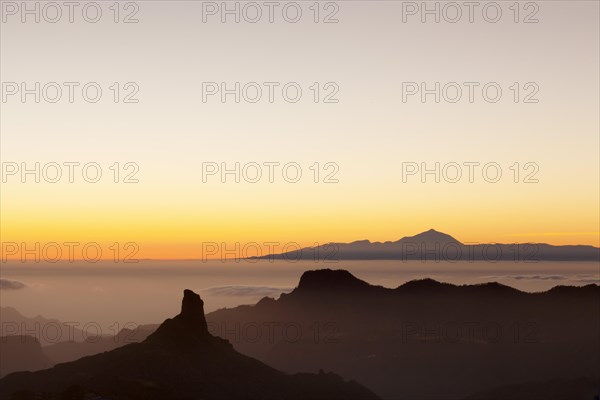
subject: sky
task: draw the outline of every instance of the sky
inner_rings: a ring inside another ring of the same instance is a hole
[[[558,1],[520,2],[517,16],[512,2],[496,2],[502,13],[494,24],[496,9],[475,8],[472,23],[464,7],[459,22],[452,23],[456,10],[440,8],[440,23],[418,8],[422,2],[366,1],[319,2],[317,17],[313,2],[279,3],[268,22],[268,9],[262,6],[260,21],[253,23],[255,9],[240,9],[240,21],[235,23],[233,14],[221,14],[220,2],[148,1],[121,3],[117,16],[111,2],[98,2],[102,15],[94,24],[96,8],[74,9],[72,24],[66,8],[56,23],[56,10],[40,8],[40,23],[20,9],[21,2],[2,2],[0,76],[2,83],[0,138],[2,173],[0,201],[3,258],[19,258],[26,249],[77,242],[76,258],[87,243],[99,243],[104,257],[184,259],[204,257],[209,243],[239,253],[248,242],[283,250],[287,244],[307,245],[368,239],[376,241],[394,240],[434,228],[469,243],[526,242],[599,245],[600,232],[599,197],[599,4],[594,1]],[[21,97],[23,88],[35,91],[35,83],[40,81],[39,104],[33,93]],[[238,81],[240,102],[230,93],[221,98],[222,90],[234,90]],[[23,169],[34,170],[39,162],[39,184],[34,173],[22,175]],[[439,103],[430,91],[439,83]],[[103,94],[94,102],[97,86]],[[59,86],[62,96],[54,102]],[[67,98],[73,87],[73,103]]]

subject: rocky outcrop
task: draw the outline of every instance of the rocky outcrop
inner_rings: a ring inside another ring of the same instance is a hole
[[[287,375],[257,360],[238,353],[227,340],[212,336],[208,331],[201,298],[190,290],[185,290],[180,314],[163,322],[158,329],[143,342],[127,345],[108,352],[57,365],[53,368],[36,372],[10,374],[0,381],[0,399],[10,399],[13,393],[26,390],[32,393],[45,393],[55,399],[75,388],[86,394],[121,399],[190,399],[194,398],[211,399],[336,399],[377,399],[376,395],[354,381],[347,382],[337,375],[330,373]]]

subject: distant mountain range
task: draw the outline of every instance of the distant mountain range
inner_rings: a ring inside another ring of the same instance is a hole
[[[235,351],[228,341],[210,334],[205,320],[202,301],[199,296],[190,290],[185,290],[181,313],[163,322],[157,330],[140,343],[130,344],[108,352],[82,358],[76,361],[59,364],[52,368],[35,372],[15,372],[0,380],[0,399],[28,398],[61,399],[97,398],[108,399],[145,399],[149,400],[220,399],[378,399],[376,395],[356,382],[347,382],[333,373],[305,374],[288,375]]]
[[[56,319],[49,319],[42,316],[30,317],[24,316],[12,307],[0,307],[0,320],[1,334],[4,336],[27,333],[33,333],[42,346],[45,346],[60,342],[74,341],[81,342],[86,337],[81,330],[73,326],[70,326]]]
[[[432,229],[413,236],[405,237],[393,242],[371,242],[367,240],[362,240],[349,243],[329,243],[314,247],[309,247],[282,253],[248,258],[252,259],[297,260],[321,260],[325,261],[348,260],[413,260],[458,262],[471,261],[523,261],[527,262],[548,261],[600,261],[600,248],[584,245],[573,245],[557,246],[541,243],[502,244],[497,243],[483,244],[464,244],[447,234]]]
[[[0,344],[0,378],[11,372],[28,370],[33,371],[51,367],[58,363],[72,361],[82,357],[112,350],[126,344],[141,342],[150,334],[155,331],[158,325],[140,325],[133,329],[124,328],[115,335],[104,335],[100,337],[86,338],[80,329],[75,328],[56,319],[49,319],[41,316],[31,317],[24,316],[12,307],[0,307],[0,325],[1,329]]]

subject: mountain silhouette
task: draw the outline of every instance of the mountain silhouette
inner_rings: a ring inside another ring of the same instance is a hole
[[[157,329],[157,325],[138,325],[135,329],[123,328],[115,336],[105,335],[89,338],[79,329],[55,319],[46,318],[42,316],[30,317],[24,316],[12,307],[0,307],[0,322],[3,336],[0,337],[0,378],[9,373],[19,371],[33,371],[51,367],[58,363],[73,361],[82,357],[109,351],[127,344],[140,342]],[[22,331],[29,334],[21,335]]]
[[[256,257],[250,257],[250,259],[299,260],[321,260],[326,261],[349,260],[422,260],[455,262],[460,261],[499,261],[503,260],[532,262],[541,261],[600,261],[600,248],[582,245],[555,246],[543,243],[503,244],[499,243],[481,244],[468,244],[462,243],[450,235],[431,229],[416,235],[405,237],[393,242],[371,242],[367,240],[362,240],[349,243],[329,243],[314,247],[309,247],[278,254],[272,254]]]
[[[115,336],[103,336],[95,340],[62,342],[42,347],[43,352],[51,362],[51,366],[57,364],[76,360],[83,357],[109,351],[127,344],[141,342],[145,339],[158,328],[158,324],[149,324],[145,325],[137,325],[133,329],[125,327],[120,330]],[[19,371],[19,369],[14,369],[7,372],[12,372]]]
[[[156,331],[143,342],[130,344],[108,352],[57,365],[50,369],[34,372],[16,372],[0,380],[0,399],[10,399],[13,393],[43,394],[58,397],[76,391],[85,395],[96,395],[118,399],[300,399],[377,399],[376,395],[355,382],[347,382],[333,373],[287,375],[260,362],[237,352],[227,340],[211,335],[208,330],[200,296],[190,290],[185,290],[180,314],[163,322]]]
[[[341,375],[345,379],[358,381],[383,398],[428,399],[490,398],[515,399],[546,398],[551,399],[593,399],[598,389],[600,357],[600,286],[592,284],[581,287],[557,286],[545,292],[528,293],[494,282],[470,285],[456,285],[429,279],[412,280],[394,288],[375,286],[356,277],[346,270],[323,269],[303,272],[296,289],[275,299],[266,297],[253,306],[243,306],[215,311],[199,319],[203,312],[202,300],[192,292],[185,292],[180,314],[159,326],[149,325],[135,335],[125,330],[119,334],[128,340],[144,341],[136,351],[124,351],[123,355],[103,362],[120,364],[132,354],[154,352],[166,353],[163,363],[181,371],[186,377],[195,376],[199,368],[190,373],[190,363],[182,354],[203,359],[219,372],[227,367],[218,361],[224,358],[227,365],[239,365],[239,356],[230,356],[234,349],[287,373],[301,373],[293,379],[325,379],[330,385],[353,386],[334,374],[303,374],[323,368]],[[121,373],[123,379],[149,383],[162,382],[168,387],[178,378],[158,371],[152,379],[140,378],[134,367]],[[91,343],[60,343],[46,348],[73,347],[70,357],[106,351]],[[17,376],[22,384],[28,375],[15,374],[0,382],[0,391]],[[133,387],[132,391],[118,390],[131,398],[133,393],[146,396],[146,391]],[[90,388],[86,381],[70,381],[70,388]],[[159,360],[143,361],[148,367],[160,371]],[[126,339],[116,343],[107,339],[103,346],[122,346]],[[81,364],[69,363],[78,366],[60,374],[75,375]],[[222,376],[237,376],[240,372],[235,367],[231,373],[222,372]],[[177,394],[164,389],[165,398],[178,398]],[[92,374],[86,366],[88,376],[102,376],[102,369]],[[289,338],[289,331],[301,333],[296,337]],[[259,363],[258,372],[268,367]],[[262,392],[262,398],[269,398],[269,392]],[[148,398],[157,398],[152,391]]]
[[[338,270],[324,269],[326,270],[312,271],[307,271],[301,276],[297,291],[310,292],[315,291],[321,293],[326,290],[333,291],[349,291],[354,293],[366,290],[371,290],[372,286],[366,282],[356,278],[349,272],[345,270]]]
[[[0,337],[0,352],[1,356],[0,369],[0,378],[13,371],[33,371],[51,367],[51,362],[46,356],[43,351],[39,341],[35,337],[22,335],[15,335],[13,336],[4,336]]]
[[[413,236],[402,238],[395,243],[407,242],[426,243],[438,243],[442,244],[451,243],[456,243],[461,244],[458,240],[447,234],[439,232],[434,229],[429,230]]]
[[[35,336],[42,346],[50,345],[62,342],[75,341],[85,341],[86,336],[80,329],[66,324],[56,319],[49,319],[39,315],[35,317],[25,317],[12,307],[0,307],[0,324],[2,327],[2,334],[5,336],[17,335],[21,332],[28,332],[30,336]],[[51,328],[56,334],[50,335],[42,335],[42,330]]]
[[[496,388],[506,387],[501,393],[518,397],[527,382],[559,380],[554,384],[566,390],[584,376],[595,382],[600,378],[600,318],[600,287],[594,284],[578,287],[557,286],[545,292],[528,293],[494,282],[469,285],[457,285],[426,279],[411,281],[394,288],[371,285],[346,271],[325,269],[305,272],[294,290],[275,299],[265,297],[255,305],[223,309],[207,314],[207,321],[212,333],[230,340],[237,350],[286,372],[302,372],[324,367],[339,374],[344,378],[357,380],[383,398],[396,399],[460,399],[476,393],[495,393]],[[258,338],[236,334],[245,327],[262,327],[262,335]],[[285,334],[290,326],[303,334],[291,341]]]

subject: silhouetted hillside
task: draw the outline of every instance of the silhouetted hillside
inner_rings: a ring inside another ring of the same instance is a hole
[[[42,347],[42,350],[52,363],[52,366],[58,363],[73,361],[83,357],[100,353],[118,348],[131,343],[139,343],[146,339],[148,335],[155,331],[158,325],[141,325],[133,329],[124,328],[120,330],[118,334],[112,337],[104,336],[96,340],[90,341],[77,342],[73,341],[69,342],[62,342]]]
[[[46,357],[38,340],[35,337],[18,335],[19,336],[4,336],[0,337],[0,378],[13,371],[34,371],[50,367],[52,362]]]
[[[131,329],[124,328],[114,336],[91,337],[85,340],[82,331],[71,324],[67,324],[55,319],[50,319],[40,316],[31,318],[24,316],[12,307],[1,307],[0,312],[0,321],[3,334],[10,338],[18,336],[23,338],[18,340],[12,339],[3,339],[5,352],[0,353],[0,363],[2,371],[2,376],[12,372],[28,370],[34,370],[51,367],[58,363],[77,360],[82,357],[112,350],[127,344],[141,342],[156,329],[158,325],[144,325]],[[44,361],[42,368],[38,362],[28,363],[30,347],[33,343],[30,339],[34,339],[37,347],[42,346],[41,350]],[[13,357],[22,357],[22,362],[13,362]],[[23,337],[30,338],[24,342]]]
[[[297,288],[288,294],[282,294],[278,300],[265,298],[255,305],[224,309],[208,314],[207,319],[210,331],[230,340],[237,350],[287,372],[311,371],[322,366],[349,379],[356,379],[385,399],[458,399],[477,392],[508,385],[556,379],[600,378],[600,287],[594,284],[581,287],[556,287],[544,293],[527,293],[496,283],[457,286],[428,279],[409,282],[394,289],[372,286],[345,271],[319,270],[304,273]]]
[[[304,273],[300,279],[297,290],[307,293],[315,292],[321,294],[325,291],[340,291],[353,293],[354,295],[365,292],[371,292],[382,288],[372,286],[366,282],[358,279],[349,272],[345,270],[331,270],[327,269],[317,271],[308,271]]]
[[[5,332],[9,333],[22,331],[35,333],[48,343],[48,339],[55,343],[40,347],[37,337],[18,335],[13,335],[1,337],[4,351],[0,353],[0,368],[2,372],[1,377],[12,372],[29,370],[33,371],[44,368],[50,368],[56,364],[76,360],[83,357],[109,351],[127,344],[141,342],[150,334],[155,331],[158,325],[141,325],[133,329],[124,328],[114,336],[105,336],[83,340],[80,333],[71,332],[71,337],[78,337],[79,341],[60,341],[62,333],[61,327],[67,327],[58,321],[38,317],[31,319],[24,317],[12,308],[3,308],[2,312],[9,310],[3,319],[3,327]],[[43,365],[36,361],[37,357],[31,357],[32,345],[40,351],[44,360]],[[41,321],[49,321],[47,325],[43,325]],[[27,360],[34,360],[32,363]]]
[[[375,395],[357,383],[343,381],[339,376],[330,373],[286,375],[254,359],[236,352],[228,341],[211,335],[208,331],[203,311],[203,303],[199,296],[191,291],[185,290],[181,313],[172,319],[168,319],[142,343],[130,344],[111,351],[62,364],[43,371],[13,373],[0,380],[0,398],[8,400],[13,392],[24,391],[53,394],[48,398],[57,398],[64,393],[75,391],[81,396],[85,394],[95,394],[117,399],[304,399],[376,399]]]
[[[593,285],[578,287],[557,286],[544,293],[527,293],[493,282],[483,284],[458,286],[429,279],[410,281],[394,289],[370,285],[344,270],[319,270],[304,272],[296,289],[278,299],[264,298],[255,305],[220,310],[206,315],[208,331],[230,341],[237,350],[286,372],[312,372],[321,368],[338,373],[344,378],[357,380],[379,395],[392,399],[456,399],[479,393],[473,398],[524,398],[528,396],[563,393],[566,389],[587,394],[590,384],[599,378],[600,352],[600,287]],[[181,322],[167,322],[146,341],[150,347],[168,348],[176,354],[187,352],[188,344],[202,339],[186,338],[189,333]],[[104,351],[99,347],[124,345],[104,338],[99,345],[88,343],[63,343],[46,348],[72,357]],[[122,331],[118,342],[143,339],[156,328],[150,324],[137,333]],[[544,382],[554,389],[549,389],[537,382]]]

